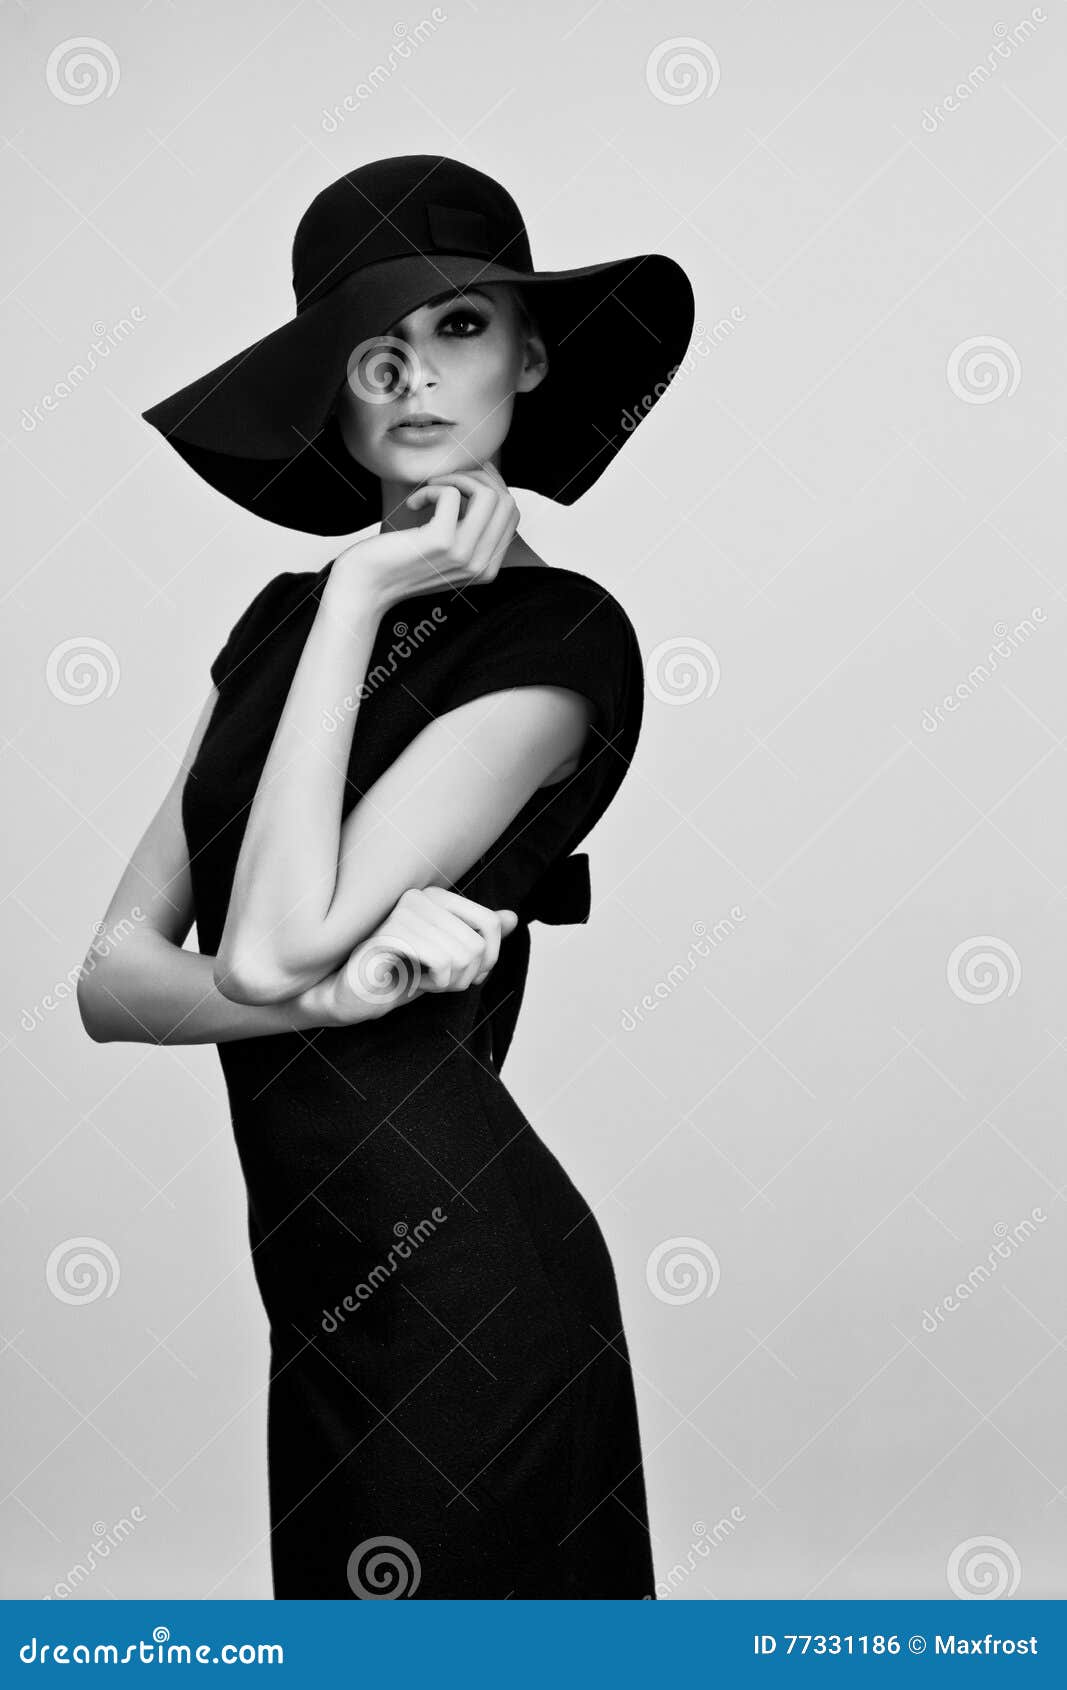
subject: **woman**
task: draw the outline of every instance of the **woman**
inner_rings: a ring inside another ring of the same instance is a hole
[[[294,250],[295,319],[144,414],[202,477],[248,509],[299,530],[350,534],[377,522],[319,571],[277,575],[252,599],[211,667],[213,684],[183,770],[115,896],[109,918],[159,884],[144,933],[85,976],[82,1013],[95,1036],[217,1042],[248,1199],[253,1265],[272,1329],[268,1428],[272,1574],[277,1598],[640,1598],[655,1595],[636,1406],[612,1263],[593,1213],[499,1078],[525,984],[530,920],[586,921],[590,909],[586,857],[571,854],[616,793],[636,747],[642,708],[641,652],[623,607],[586,575],[549,566],[519,538],[511,480],[569,503],[592,484],[672,377],[692,330],[692,289],[674,261],[654,254],[561,272],[534,272],[519,208],[491,178],[451,160],[421,154],[364,165],[321,192],[299,223]],[[195,914],[201,956],[178,950]]]

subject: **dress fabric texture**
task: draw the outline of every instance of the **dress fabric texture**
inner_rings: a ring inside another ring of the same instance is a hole
[[[517,565],[475,588],[433,590],[391,606],[381,620],[358,705],[343,816],[430,721],[478,695],[536,682],[571,687],[590,698],[596,711],[577,772],[537,792],[454,890],[521,917],[485,983],[461,993],[425,993],[373,1022],[219,1043],[246,1196],[253,1268],[270,1325],[268,1464],[273,1589],[276,1598],[655,1598],[636,1398],[612,1260],[592,1210],[499,1076],[526,983],[530,921],[584,921],[589,913],[588,858],[574,851],[618,791],[637,744],[643,701],[642,658],[630,620],[615,598],[586,576],[553,566]],[[332,564],[319,571],[277,575],[252,599],[210,669],[220,695],[182,794],[200,951],[217,953],[243,832],[261,772]]]

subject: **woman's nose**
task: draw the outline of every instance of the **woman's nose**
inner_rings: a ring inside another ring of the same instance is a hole
[[[430,390],[437,386],[438,376],[432,360],[432,354],[429,350],[410,345],[405,361],[406,392],[410,395],[416,395],[424,389]]]

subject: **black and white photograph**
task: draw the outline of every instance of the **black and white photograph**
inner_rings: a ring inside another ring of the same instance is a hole
[[[351,1601],[708,1603],[707,1639],[737,1604],[791,1604],[790,1634],[821,1604],[876,1603],[910,1655],[922,1653],[893,1604],[938,1604],[927,1653],[1040,1654],[1031,1612],[962,1602],[1061,1603],[1067,1592],[1067,990],[1067,557],[1064,550],[1067,14],[1061,1],[1015,14],[962,0],[659,7],[640,0],[455,5],[402,15],[372,0],[13,2],[2,8],[4,80],[5,628],[3,1597],[32,1613],[37,1650],[69,1601],[160,1604]],[[785,1668],[782,1628],[769,1617],[743,1622],[751,1678]],[[676,1627],[633,1619],[661,1659]]]

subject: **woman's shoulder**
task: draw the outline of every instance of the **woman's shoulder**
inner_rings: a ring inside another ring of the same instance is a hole
[[[284,571],[271,578],[256,590],[239,615],[231,631],[231,635],[247,627],[260,618],[273,612],[291,596],[300,597],[294,590],[300,584],[313,582],[315,575]]]
[[[311,587],[316,575],[285,571],[273,577],[258,589],[234,622],[223,646],[209,667],[215,686],[221,687],[240,664],[266,641],[293,613]]]
[[[518,564],[500,570],[495,582],[507,600],[519,603],[535,617],[539,609],[548,617],[572,614],[588,636],[610,629],[628,642],[636,643],[636,632],[629,614],[617,596],[602,583],[582,572],[564,566],[545,564]]]

